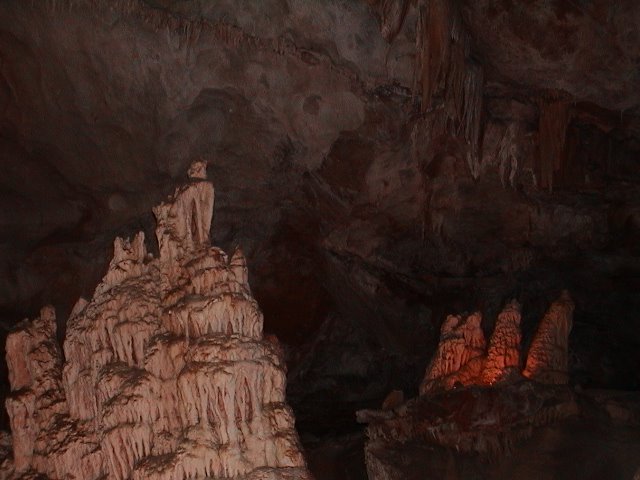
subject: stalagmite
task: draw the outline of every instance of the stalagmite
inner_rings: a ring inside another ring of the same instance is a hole
[[[520,305],[516,300],[512,300],[502,311],[498,316],[493,334],[490,339],[488,349],[487,356],[481,378],[482,383],[486,385],[491,385],[518,377],[520,373],[520,351],[521,337],[520,324],[521,316]]]
[[[246,259],[240,247],[237,247],[230,261],[230,268],[234,275],[235,279],[241,287],[248,288],[248,272]]]
[[[246,259],[239,248],[229,261],[225,253],[208,243],[214,199],[213,185],[206,181],[206,163],[196,161],[189,170],[190,183],[177,189],[166,202],[155,208],[160,258],[152,259],[147,253],[142,232],[131,240],[118,238],[114,243],[114,257],[91,301],[79,300],[69,320],[64,348],[66,362],[63,366],[55,335],[55,316],[52,308],[45,308],[38,319],[24,323],[7,338],[7,357],[12,393],[7,402],[13,435],[14,460],[6,478],[85,479],[172,479],[203,478],[220,479],[309,479],[292,414],[285,402],[286,379],[281,351],[275,343],[262,339],[262,315],[249,290]]]
[[[399,480],[405,478],[424,478],[425,458],[430,462],[441,454],[454,455],[471,453],[486,458],[495,458],[513,450],[516,443],[532,436],[535,429],[593,409],[593,402],[585,402],[586,409],[582,411],[578,395],[567,384],[567,345],[574,305],[566,290],[551,306],[539,325],[530,348],[525,370],[520,374],[520,305],[515,299],[507,304],[498,316],[488,347],[481,328],[481,314],[477,312],[465,318],[459,315],[449,315],[442,325],[439,345],[428,367],[417,398],[405,401],[402,392],[393,392],[385,399],[381,410],[361,410],[356,413],[357,421],[367,424],[365,451],[368,477],[373,480]]]
[[[559,299],[552,304],[539,325],[530,347],[523,375],[528,378],[544,383],[555,384],[566,384],[568,380],[568,338],[572,327],[573,319],[574,304],[568,292],[564,290]]]
[[[448,390],[457,385],[466,385],[474,383],[480,373],[483,364],[485,349],[485,343],[484,334],[480,326],[482,318],[481,313],[477,312],[463,319],[458,315],[449,315],[441,327],[441,337],[436,353],[428,367],[420,391],[421,396],[438,390]]]

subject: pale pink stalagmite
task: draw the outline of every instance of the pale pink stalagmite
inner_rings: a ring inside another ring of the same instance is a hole
[[[559,299],[552,304],[539,325],[530,347],[523,375],[528,378],[544,383],[553,384],[566,384],[568,380],[568,339],[573,323],[573,312],[575,307],[569,292],[564,290]]]
[[[50,479],[155,479],[180,480],[188,478],[287,479],[309,479],[290,408],[285,403],[286,378],[281,350],[276,343],[262,339],[262,314],[249,289],[246,258],[238,248],[230,261],[223,251],[208,244],[214,200],[214,188],[206,179],[206,163],[196,161],[189,171],[190,183],[177,189],[166,202],[155,208],[160,258],[154,259],[147,253],[141,232],[132,241],[118,238],[114,243],[114,259],[91,301],[78,301],[68,322],[64,366],[55,339],[55,319],[49,309],[9,337],[7,351],[13,393],[7,404],[11,419],[15,462],[9,478],[40,475]]]
[[[12,391],[6,402],[13,434],[14,474],[16,478],[35,472],[50,478],[97,478],[102,474],[101,467],[102,461],[94,433],[86,430],[85,425],[73,421],[69,416],[68,407],[61,382],[62,363],[60,351],[56,339],[56,319],[54,309],[49,306],[42,309],[39,317],[30,322],[25,321],[7,338],[7,360]],[[1,472],[10,477],[9,472]]]
[[[485,341],[483,332],[480,325],[482,317],[478,311],[463,319],[458,315],[449,315],[441,327],[441,338],[435,355],[428,367],[420,389],[420,394],[422,395],[440,390],[448,390],[459,384],[466,385],[476,383],[481,370],[485,351]]]
[[[481,378],[481,384],[490,385],[516,378],[520,375],[520,356],[521,332],[520,328],[521,314],[520,305],[515,299],[508,303],[498,316],[493,333],[489,342],[487,356]]]

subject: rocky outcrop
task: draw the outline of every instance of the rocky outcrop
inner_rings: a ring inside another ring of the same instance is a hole
[[[79,300],[69,320],[64,345],[65,365],[55,339],[55,316],[52,308],[45,308],[38,319],[25,323],[6,340],[12,393],[7,402],[13,434],[14,463],[9,478],[27,478],[35,474],[53,479],[181,479],[186,478],[309,479],[295,428],[293,414],[285,402],[285,370],[277,341],[263,340],[261,312],[249,289],[246,261],[239,248],[230,259],[209,241],[214,195],[213,187],[206,179],[205,163],[197,162],[190,168],[191,183],[178,188],[167,201],[154,209],[160,254],[157,260],[147,253],[142,232],[130,240],[116,239],[110,268],[90,301]]]
[[[637,467],[640,450],[637,415],[640,398],[637,393],[621,392],[578,392],[565,385],[546,385],[526,380],[519,382],[488,387],[475,386],[418,397],[394,408],[380,411],[364,410],[358,412],[358,421],[368,424],[365,456],[369,480],[388,480],[441,478],[463,480],[479,479],[500,480],[506,479],[533,480],[541,478],[587,478],[594,475],[598,478],[632,478]]]

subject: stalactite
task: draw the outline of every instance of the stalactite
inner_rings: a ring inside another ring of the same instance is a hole
[[[517,140],[518,134],[518,127],[516,123],[511,123],[506,129],[500,141],[496,155],[498,163],[498,171],[501,182],[503,186],[509,185],[513,188],[518,168],[518,144]]]
[[[470,171],[474,178],[478,178],[480,171],[480,149],[482,102],[484,79],[483,71],[482,67],[474,63],[467,62],[467,67],[465,72],[464,91],[464,99],[461,116],[464,129],[464,137],[468,146],[467,157],[467,161]]]
[[[464,142],[466,161],[471,175],[476,179],[480,173],[480,149],[481,121],[484,78],[482,67],[470,58],[470,38],[464,28],[461,15],[455,3],[447,0],[433,0],[419,4],[416,37],[416,58],[414,78],[414,93],[420,96],[422,114],[436,117],[417,134],[411,134],[414,142],[420,137],[444,134],[460,138]],[[414,144],[412,151],[415,155],[417,151]]]
[[[411,0],[367,0],[379,18],[380,22],[380,30],[383,37],[387,42],[391,43],[397,35],[401,29]]]
[[[563,99],[545,99],[539,102],[539,156],[537,174],[538,184],[541,189],[545,189],[551,192],[553,190],[554,178],[554,174],[561,170],[565,155],[566,134],[569,121],[569,103]]]
[[[419,7],[418,23],[416,34],[416,73],[414,90],[420,93],[423,112],[433,107],[433,98],[439,85],[446,77],[446,72],[451,36],[452,16],[450,2],[446,0],[435,0],[422,3]]]

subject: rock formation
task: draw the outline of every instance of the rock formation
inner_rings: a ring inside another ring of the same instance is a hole
[[[480,385],[491,385],[519,377],[520,367],[520,344],[521,340],[520,325],[520,305],[513,299],[498,316],[493,333],[487,347],[481,326],[482,316],[480,311],[470,315],[463,321],[460,315],[449,315],[441,327],[441,335],[439,344],[432,360],[427,368],[420,390],[421,395],[450,390],[457,386]]]
[[[521,318],[520,305],[516,300],[512,300],[503,310],[498,316],[494,331],[491,337],[488,348],[487,356],[481,377],[482,384],[492,385],[498,382],[504,381],[519,375],[520,367],[520,345],[521,341],[520,322]]]
[[[558,384],[566,384],[568,380],[568,338],[572,327],[573,319],[574,304],[568,292],[564,290],[559,299],[553,303],[540,323],[529,350],[523,376],[543,383]]]
[[[25,323],[6,340],[12,393],[7,403],[13,434],[14,472],[4,472],[8,478],[91,479],[184,479],[188,478],[309,479],[290,408],[285,403],[285,369],[277,342],[263,340],[263,317],[249,290],[246,261],[239,248],[230,261],[224,252],[208,243],[214,199],[214,188],[206,179],[206,164],[196,161],[190,170],[191,183],[177,189],[166,202],[155,208],[160,255],[157,260],[147,253],[142,232],[131,240],[115,239],[114,256],[91,301],[79,300],[69,320],[64,344],[65,366],[55,339],[55,316],[52,308],[45,308],[38,319]]]
[[[481,325],[482,316],[480,312],[475,312],[463,321],[460,315],[449,315],[441,327],[441,338],[434,357],[428,367],[422,384],[420,388],[420,394],[423,395],[438,389],[449,390],[457,384],[466,385],[474,383],[480,374],[484,362],[485,352],[485,340]]]
[[[624,392],[574,390],[568,384],[567,340],[571,329],[574,304],[565,290],[550,307],[539,325],[530,347],[524,371],[520,375],[520,304],[513,299],[500,313],[486,351],[479,312],[469,316],[449,315],[442,325],[440,342],[425,375],[418,397],[404,402],[400,392],[392,392],[379,410],[362,410],[357,412],[357,421],[367,424],[365,450],[368,479],[373,480],[398,480],[410,478],[502,479],[507,478],[530,479],[541,478],[549,472],[563,472],[562,478],[585,478],[594,468],[587,457],[601,455],[603,432],[621,438],[610,461],[618,467],[616,471],[600,471],[601,478],[631,478],[629,473],[636,467],[640,446],[636,427],[640,424],[640,396]],[[549,438],[553,438],[553,448],[567,455],[567,465],[549,453]],[[574,461],[580,454],[585,462]],[[576,430],[582,439],[576,443]]]
[[[492,385],[502,382],[508,382],[521,378],[520,371],[521,362],[520,353],[521,336],[520,325],[521,316],[520,305],[516,300],[511,300],[498,316],[493,333],[487,348],[481,326],[482,315],[478,312],[469,316],[463,321],[460,315],[449,315],[442,324],[440,341],[432,360],[427,368],[420,390],[421,395],[450,390],[457,386],[480,385]],[[526,377],[544,383],[557,384],[568,383],[568,336],[571,330],[574,305],[568,292],[564,291],[558,300],[553,303],[540,323],[529,350],[525,368],[521,373]]]

